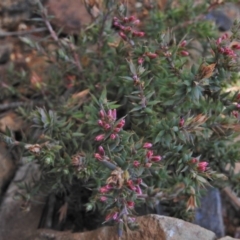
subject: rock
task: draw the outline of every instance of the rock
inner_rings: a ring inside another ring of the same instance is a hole
[[[30,14],[31,6],[34,1],[28,0],[1,0],[0,3],[0,28],[9,28],[16,27],[19,23],[20,22],[25,20],[29,18],[30,16]]]
[[[220,193],[218,189],[214,188],[209,188],[207,193],[201,200],[201,207],[196,210],[195,219],[194,223],[195,223],[207,229],[212,231],[219,237],[223,237],[224,235],[224,228],[222,212],[222,206],[221,202]]]
[[[240,238],[234,238],[228,236],[224,237],[217,240],[238,240]]]
[[[36,232],[42,212],[43,204],[39,204],[39,202],[44,202],[44,197],[37,199],[38,203],[32,202],[31,209],[27,208],[23,212],[22,205],[22,201],[15,200],[14,198],[19,190],[18,184],[22,181],[28,182],[28,183],[32,182],[32,175],[36,179],[39,173],[38,166],[32,163],[29,163],[19,168],[3,199],[0,209],[0,239],[5,240],[17,240],[21,239],[26,240],[32,240],[32,235]]]
[[[127,230],[127,232],[124,232],[121,239],[136,240],[134,239],[143,240],[151,240],[155,239],[162,240],[191,240],[195,239],[200,240],[215,240],[216,238],[214,233],[208,230],[202,228],[198,226],[184,221],[179,219],[168,217],[151,214],[144,216],[136,218],[140,226],[139,230],[133,231]],[[92,239],[97,240],[119,240],[116,227],[103,227],[94,231],[78,233],[64,232],[59,232],[51,230],[39,230],[34,239],[35,240],[44,240],[48,239],[61,240],[79,240],[77,239],[86,240]]]
[[[61,29],[63,32],[72,33],[79,33],[82,26],[84,26],[90,24],[92,20],[91,16],[88,12],[84,4],[84,1],[78,0],[48,0],[46,5],[45,5],[48,10],[48,14],[54,16],[54,17],[51,21],[54,25]]]
[[[16,168],[15,165],[12,160],[9,153],[6,148],[5,145],[1,144],[0,145],[0,200],[1,198],[1,193],[8,184],[9,182],[12,178]]]

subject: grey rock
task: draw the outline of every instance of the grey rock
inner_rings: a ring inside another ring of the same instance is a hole
[[[19,184],[22,180],[29,183],[32,181],[32,175],[36,179],[39,173],[38,166],[32,163],[21,166],[20,168],[19,168],[12,182],[6,192],[0,207],[0,240],[20,240],[18,239],[26,240],[32,240],[32,236],[36,231],[38,227],[39,221],[41,217],[42,211],[44,204],[39,204],[39,202],[44,203],[45,198],[43,197],[35,200],[39,201],[31,204],[31,209],[27,208],[23,212],[22,205],[22,201],[16,200],[14,198],[19,191],[18,182]]]
[[[196,210],[194,223],[200,225],[200,226],[212,231],[216,234],[217,237],[222,237],[226,234],[223,233],[225,232],[224,228],[222,212],[222,206],[220,194],[219,190],[215,188],[209,188],[206,195],[202,197],[201,202],[201,207]]]

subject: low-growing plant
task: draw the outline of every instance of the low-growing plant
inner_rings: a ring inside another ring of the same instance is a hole
[[[81,31],[77,43],[75,38],[61,38],[51,29],[52,40],[57,46],[55,54],[41,51],[40,43],[31,42],[31,47],[36,48],[47,57],[56,73],[49,75],[49,82],[40,82],[33,90],[41,99],[46,107],[39,107],[30,112],[24,106],[17,111],[33,124],[34,129],[38,129],[37,141],[26,135],[25,143],[16,141],[9,136],[0,135],[2,139],[10,145],[23,144],[28,161],[36,162],[40,166],[41,176],[29,189],[26,201],[30,204],[32,196],[39,192],[60,194],[66,203],[74,209],[89,212],[98,211],[100,223],[105,215],[104,223],[117,223],[119,237],[126,228],[134,229],[138,226],[135,218],[138,214],[135,207],[146,205],[153,208],[162,204],[169,215],[191,220],[195,209],[198,205],[202,190],[211,185],[221,187],[237,180],[226,169],[226,164],[233,166],[240,156],[235,138],[239,128],[240,97],[238,92],[227,91],[226,88],[236,83],[240,57],[239,30],[240,25],[235,23],[231,33],[217,37],[217,31],[212,23],[198,18],[194,21],[197,16],[210,6],[204,2],[191,8],[192,1],[179,1],[179,6],[175,9],[170,3],[163,13],[155,8],[149,9],[149,16],[142,22],[134,15],[128,15],[126,6],[122,4],[117,5],[106,0],[101,14],[92,25]],[[191,58],[190,43],[194,40],[205,48],[204,56],[195,62]],[[45,11],[42,20],[49,23]],[[185,23],[184,28],[175,26],[179,23]],[[185,14],[186,8],[190,14]]]

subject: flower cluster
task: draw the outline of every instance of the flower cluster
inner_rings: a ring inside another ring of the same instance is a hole
[[[184,56],[189,56],[189,52],[185,50],[185,45],[186,47],[187,41],[185,40],[183,41],[179,44],[180,49],[179,47],[180,52],[179,50],[180,55],[186,57]]]
[[[135,30],[134,27],[140,24],[140,20],[138,19],[134,16],[129,16],[131,17],[125,17],[120,19],[116,17],[113,18],[112,25],[113,28],[118,31],[119,35],[124,41],[128,41],[129,37],[143,37],[145,36],[145,32]]]
[[[199,162],[199,160],[195,158],[194,158],[190,160],[191,163],[196,164],[197,170],[200,172],[205,172],[207,168],[208,164],[208,162]]]
[[[125,119],[121,119],[116,125],[117,114],[116,109],[111,110],[110,108],[107,113],[103,110],[100,110],[99,115],[100,119],[98,120],[98,124],[105,132],[106,133],[108,132],[112,134],[110,134],[110,139],[115,140],[118,135],[118,134],[121,130],[125,124]],[[97,141],[102,141],[106,136],[106,134],[99,134],[101,135],[96,136],[95,139]]]
[[[238,43],[233,43],[231,47],[227,46],[225,46],[227,42],[228,43],[230,39],[229,40],[229,36],[227,33],[217,39],[216,41],[217,49],[218,47],[218,52],[222,54],[231,58],[236,58],[237,56],[237,54],[235,52],[236,50],[240,50],[240,44]]]
[[[162,157],[159,155],[153,155],[153,150],[149,150],[152,146],[152,143],[147,143],[149,142],[145,143],[144,142],[143,149],[144,149],[148,150],[146,152],[146,155],[144,167],[149,168],[150,168],[153,162],[157,162],[161,161]],[[137,168],[142,164],[139,161],[135,160],[133,161],[133,165],[136,169]]]

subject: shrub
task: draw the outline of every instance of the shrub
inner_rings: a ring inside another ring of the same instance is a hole
[[[105,222],[118,224],[120,236],[125,226],[135,230],[137,225],[135,207],[145,204],[153,208],[160,203],[170,215],[191,220],[193,211],[199,204],[199,198],[203,190],[210,185],[221,187],[234,181],[230,172],[226,171],[226,164],[233,166],[239,158],[235,132],[239,132],[239,120],[240,98],[238,92],[225,91],[228,87],[236,83],[239,66],[239,53],[240,45],[234,41],[239,39],[239,24],[235,23],[232,30],[233,35],[225,34],[218,38],[214,24],[197,17],[200,13],[205,12],[208,6],[205,2],[192,7],[190,1],[180,1],[178,8],[168,5],[163,13],[153,7],[141,26],[136,15],[127,15],[125,6],[113,4],[109,1],[103,1],[106,5],[102,13],[95,22],[80,33],[77,40],[71,37],[59,38],[54,31],[51,40],[58,46],[54,52],[41,51],[41,45],[26,38],[22,39],[48,58],[51,71],[45,83],[39,79],[37,86],[31,88],[32,96],[37,95],[45,107],[38,107],[30,112],[26,107],[19,108],[18,112],[38,130],[37,140],[28,135],[26,139],[27,144],[22,142],[28,161],[35,161],[41,167],[41,178],[28,187],[27,201],[32,202],[30,197],[39,192],[59,194],[73,208],[92,212],[98,210],[101,223],[101,214],[105,216]],[[203,51],[203,56],[194,61],[191,45],[195,40]],[[3,140],[9,144],[20,144],[8,136],[1,135]],[[11,88],[6,88],[6,96],[11,96]],[[43,14],[43,22],[48,22],[47,16]]]

